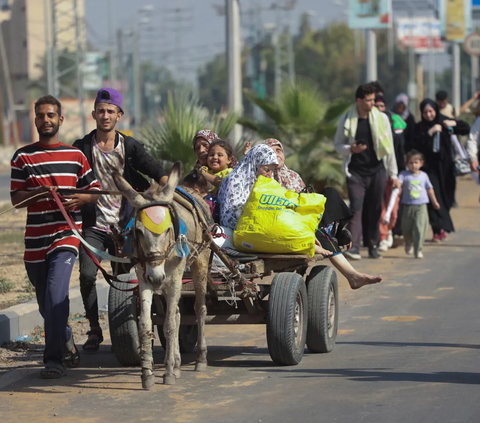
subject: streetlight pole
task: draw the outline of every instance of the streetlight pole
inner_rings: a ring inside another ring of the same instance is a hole
[[[457,113],[460,109],[461,104],[460,94],[461,86],[460,77],[461,79],[460,72],[460,46],[458,42],[453,42],[452,45],[453,69],[453,106]]]
[[[229,110],[238,113],[242,112],[242,83],[241,60],[240,14],[239,0],[226,0],[226,25],[227,41],[226,45],[227,49],[227,73],[228,77],[227,88],[227,101]],[[239,142],[242,135],[242,130],[240,125],[236,125],[232,133],[232,138],[235,143]]]
[[[108,0],[108,28],[109,36],[108,36],[110,55],[110,77],[111,83],[113,88],[117,89],[117,60],[115,44],[115,36],[114,23],[113,25],[114,19],[114,13],[113,0]]]
[[[367,67],[366,78],[367,76],[367,82],[372,81],[377,81],[377,56],[376,35],[373,29],[368,29],[367,32],[367,49],[366,53]]]

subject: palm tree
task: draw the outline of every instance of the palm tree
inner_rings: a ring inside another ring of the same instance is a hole
[[[193,150],[192,139],[198,131],[204,129],[212,129],[223,139],[227,138],[237,121],[238,117],[235,113],[212,114],[200,104],[197,99],[186,93],[176,95],[169,93],[167,105],[162,112],[162,122],[149,124],[144,127],[142,132],[146,147],[150,154],[168,170],[177,161],[181,161],[183,165],[183,174],[188,173],[194,166],[197,160]]]
[[[333,140],[336,130],[336,125],[341,115],[346,112],[349,103],[345,101],[340,101],[330,105],[325,103],[320,92],[314,83],[305,80],[301,80],[294,83],[288,83],[283,85],[278,98],[271,100],[265,100],[257,96],[249,90],[245,90],[245,95],[257,106],[262,109],[268,119],[265,123],[243,117],[238,120],[244,127],[254,131],[262,138],[278,138],[283,144],[285,149],[287,166],[299,172],[307,184],[311,184],[320,187],[326,184],[340,187],[345,179],[341,167],[341,162],[334,151]]]

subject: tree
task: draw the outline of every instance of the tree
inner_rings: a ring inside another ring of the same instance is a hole
[[[278,99],[263,100],[247,89],[244,93],[248,99],[261,108],[269,119],[268,122],[260,122],[243,116],[239,121],[244,127],[254,131],[262,138],[277,138],[284,144],[287,165],[301,174],[307,184],[314,184],[318,187],[326,183],[337,187],[343,184],[344,177],[341,167],[341,162],[335,152],[332,141],[336,130],[336,124],[340,116],[345,112],[349,105],[347,101],[340,101],[329,105],[324,100],[318,88],[314,83],[304,80],[299,80],[294,84],[288,83],[283,85]]]
[[[148,152],[168,170],[177,161],[181,161],[183,165],[183,174],[188,173],[194,166],[197,160],[192,145],[193,138],[198,131],[206,128],[214,130],[221,138],[227,138],[237,121],[237,115],[233,113],[227,113],[222,115],[210,113],[198,100],[188,93],[175,94],[169,93],[167,105],[162,112],[163,122],[147,124],[143,130],[143,136]]]

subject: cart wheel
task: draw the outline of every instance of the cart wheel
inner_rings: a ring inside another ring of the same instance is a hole
[[[338,300],[338,289],[337,276],[335,272],[331,267],[325,266],[317,266],[312,269],[307,279],[308,303],[308,312],[307,347],[311,353],[327,353],[332,351],[334,347],[336,339],[338,327],[338,313],[339,309]]]
[[[293,273],[280,273],[273,278],[269,299],[269,307],[267,325],[267,342],[270,355],[274,362],[281,365],[297,365],[302,359],[305,347],[307,327],[307,293],[304,280],[299,274]]]
[[[138,301],[138,290],[126,292],[118,290],[110,287],[109,291],[108,306],[108,314],[111,340],[114,354],[118,361],[124,366],[136,366],[140,365],[140,344],[138,326],[138,319],[140,312]],[[121,289],[127,289],[133,286],[129,283],[118,283],[117,281],[116,286]]]
[[[194,350],[197,343],[198,333],[198,325],[181,325],[179,331],[179,345],[181,353],[190,353]],[[158,325],[157,328],[158,335],[162,346],[165,351],[166,349],[166,339],[164,334],[162,325]]]

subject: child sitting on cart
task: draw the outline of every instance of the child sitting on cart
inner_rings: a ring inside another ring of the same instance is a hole
[[[278,182],[287,189],[291,189],[288,183],[288,178],[280,178],[288,172],[294,172],[287,169],[284,163],[284,157],[283,148],[278,140],[267,140],[268,145],[262,144],[256,146],[249,150],[237,167],[227,176],[220,187],[218,199],[220,206],[220,225],[234,231],[259,174],[271,178],[278,174]],[[327,199],[325,210],[319,229],[316,233],[316,242],[315,253],[329,258],[332,263],[347,279],[352,289],[357,289],[367,285],[381,282],[382,277],[360,273],[346,260],[340,250],[339,239],[343,241],[342,244],[349,244],[348,235],[343,230],[345,224],[351,216],[348,207],[343,201],[337,191],[332,188],[328,188],[322,193]],[[299,193],[305,186],[302,181],[293,189]],[[281,147],[277,153],[270,145],[276,145]]]

